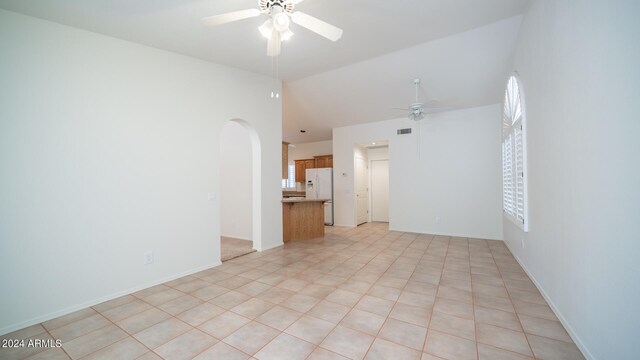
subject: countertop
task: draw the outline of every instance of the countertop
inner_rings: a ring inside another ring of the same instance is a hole
[[[306,196],[306,191],[285,190],[282,191],[284,196]]]
[[[287,198],[282,200],[282,203],[288,203],[307,202],[323,202],[330,201],[330,199],[317,199],[297,198]]]

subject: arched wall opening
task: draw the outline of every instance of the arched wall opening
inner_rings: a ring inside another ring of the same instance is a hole
[[[259,136],[253,126],[245,120],[239,119],[232,119],[225,123],[220,135],[220,247],[221,260],[225,261],[256,250],[262,250],[261,233],[261,149]]]

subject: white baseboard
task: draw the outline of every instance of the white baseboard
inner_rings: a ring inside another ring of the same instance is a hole
[[[87,308],[125,295],[131,294],[144,289],[199,272],[211,268],[221,265],[220,260],[212,264],[207,265],[186,271],[179,274],[172,275],[155,281],[118,292],[102,297],[47,314],[30,319],[22,322],[5,327],[0,329],[0,335],[4,335],[33,325],[37,324]]]
[[[544,289],[534,276],[531,273],[512,249],[508,241],[503,241],[519,264],[534,284],[564,327],[567,331],[569,335],[587,360],[596,360],[596,359],[573,329],[566,319],[555,305],[551,299],[544,290]]]
[[[280,242],[273,245],[272,246],[261,249],[255,249],[258,251],[264,251],[279,247],[283,246],[285,242],[281,241]]]
[[[231,238],[240,240],[251,241],[253,242],[253,240],[235,236],[225,235],[222,234],[219,236],[224,237]]]
[[[334,223],[333,227],[342,227],[355,228],[357,227],[352,224],[342,224]]]

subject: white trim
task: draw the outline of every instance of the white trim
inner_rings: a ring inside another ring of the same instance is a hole
[[[524,224],[515,217],[508,213],[503,209],[503,218],[506,219],[515,225],[524,232],[528,232],[527,220],[526,222],[526,219]]]
[[[354,229],[352,228],[356,228],[358,227],[352,224],[340,224],[334,223],[333,227],[335,228],[336,227],[342,227],[349,228]]]
[[[279,247],[284,246],[284,242],[282,241],[269,247],[265,247],[261,249],[256,249],[254,248],[256,251],[261,252],[272,249]]]
[[[529,216],[528,205],[529,201],[528,196],[528,163],[527,140],[527,134],[528,130],[526,104],[525,87],[518,73],[514,72],[513,74],[516,78],[519,84],[521,108],[522,115],[521,116],[522,132],[523,170],[524,176],[523,189],[524,213],[523,211],[524,221],[521,228],[524,232],[528,232],[529,228]]]
[[[4,335],[12,332],[56,318],[93,306],[100,304],[106,301],[112,300],[122,296],[132,294],[138,291],[143,290],[158,285],[186,276],[219,266],[222,262],[218,261],[212,264],[203,266],[180,273],[176,275],[171,275],[161,279],[125,290],[121,291],[96,299],[92,300],[57,311],[44,315],[40,316],[0,329],[0,335]]]
[[[529,270],[512,249],[508,241],[503,241],[511,253],[541,294],[555,315],[559,320],[573,341],[585,357],[588,360],[596,360],[596,359],[570,325],[554,303],[544,290],[544,289]]]
[[[241,238],[241,237],[225,235],[222,234],[219,236],[223,237],[235,239],[249,241],[253,242],[253,240],[251,239]]]
[[[356,147],[359,145],[355,145],[353,154],[354,162],[353,171],[354,175],[353,178],[354,190],[353,199],[355,206],[354,223],[355,227],[356,227],[362,224],[370,222],[369,204],[367,204],[367,220],[363,223],[359,223],[358,210],[358,184],[357,163],[358,159],[363,160],[365,167],[365,176],[368,178],[365,180],[369,181],[370,179],[368,159],[368,153],[367,158],[360,156],[356,153]],[[369,201],[369,188],[367,188],[367,201]],[[363,151],[367,151],[364,148]]]

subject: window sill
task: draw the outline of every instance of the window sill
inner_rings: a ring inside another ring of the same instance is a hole
[[[528,232],[528,227],[527,220],[523,221],[525,222],[520,221],[513,216],[503,211],[503,218],[507,219],[508,220],[519,228],[524,232]]]

